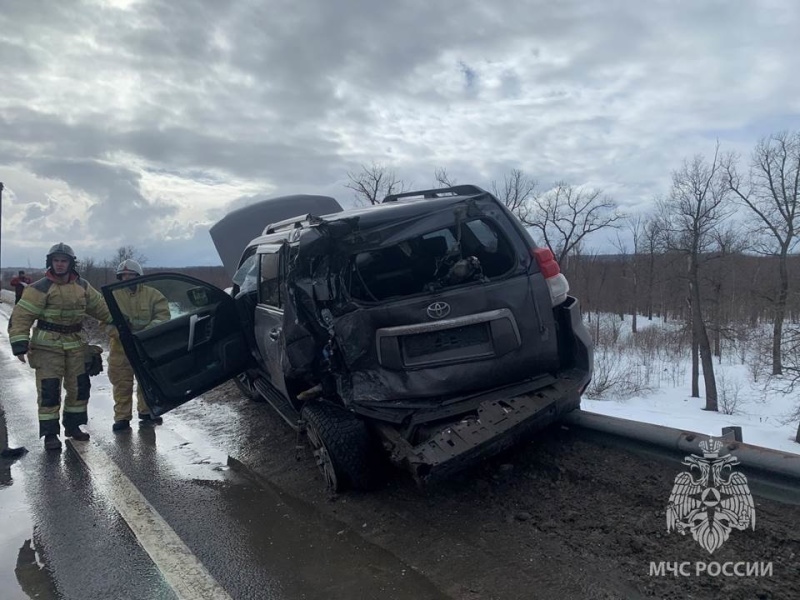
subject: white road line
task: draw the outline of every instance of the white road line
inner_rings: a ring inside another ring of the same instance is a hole
[[[78,442],[66,441],[84,463],[99,486],[108,497],[132,530],[137,540],[153,561],[179,599],[184,600],[233,600],[214,579],[174,531],[105,452],[92,442]]]

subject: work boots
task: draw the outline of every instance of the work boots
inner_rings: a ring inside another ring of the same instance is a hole
[[[139,413],[138,417],[140,418],[141,424],[152,424],[159,425],[163,424],[163,418],[159,416],[153,416],[149,413]]]
[[[59,450],[62,448],[62,444],[57,434],[47,434],[44,438],[44,446],[46,450]]]
[[[119,432],[131,429],[130,428],[130,420],[120,420],[114,422],[111,429],[115,432]]]
[[[0,451],[0,458],[10,460],[15,460],[22,457],[27,451],[26,447],[11,448],[7,447]]]
[[[82,430],[78,427],[76,427],[69,429],[65,429],[65,436],[71,438],[76,441],[87,441],[90,439],[90,435]]]

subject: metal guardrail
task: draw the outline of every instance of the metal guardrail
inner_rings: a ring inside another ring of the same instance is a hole
[[[638,441],[685,454],[699,453],[698,443],[708,438],[708,434],[701,433],[602,415],[577,409],[565,417],[564,423]],[[800,454],[789,453],[736,441],[728,441],[724,444],[728,451],[738,458],[741,465],[754,468],[764,472],[794,479],[800,484]]]

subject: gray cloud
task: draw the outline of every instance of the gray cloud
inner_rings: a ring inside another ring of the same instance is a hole
[[[460,181],[488,185],[512,168],[521,168],[545,184],[561,179],[606,187],[625,206],[640,206],[669,185],[669,172],[687,155],[710,150],[717,137],[732,149],[745,150],[770,131],[799,127],[800,57],[795,51],[800,5],[790,1],[676,3],[667,1],[602,4],[586,1],[517,0],[500,5],[470,0],[375,2],[368,0],[240,0],[236,2],[140,0],[121,10],[110,1],[8,0],[0,16],[0,159],[6,184],[16,198],[4,213],[9,223],[36,222],[40,241],[10,237],[11,248],[45,245],[58,230],[46,214],[66,209],[74,232],[91,252],[108,252],[116,243],[143,246],[153,265],[205,255],[207,227],[231,207],[267,194],[322,193],[349,200],[345,174],[372,160],[389,165],[408,181],[428,187],[436,167],[444,167]],[[14,261],[13,248],[3,258]]]

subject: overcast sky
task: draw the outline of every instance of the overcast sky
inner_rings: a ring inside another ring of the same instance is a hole
[[[351,203],[353,194],[345,188],[347,173],[372,162],[384,164],[418,187],[432,186],[435,168],[444,168],[459,182],[488,186],[513,168],[520,168],[546,187],[556,180],[605,188],[624,208],[637,211],[668,190],[670,173],[687,155],[712,153],[717,138],[724,148],[748,155],[758,138],[776,131],[800,129],[800,3],[795,0],[727,1],[682,0],[578,1],[396,0],[0,0],[0,180],[5,183],[2,217],[2,266],[41,266],[52,242],[70,242],[80,257],[109,258],[119,245],[134,245],[153,266],[220,264],[207,229],[228,210],[254,196],[320,192]]]

